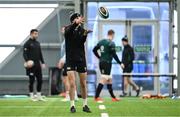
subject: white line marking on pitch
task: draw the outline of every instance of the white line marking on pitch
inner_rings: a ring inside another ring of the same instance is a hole
[[[103,105],[99,105],[99,109],[101,110],[105,110],[107,108]]]
[[[99,109],[101,110],[105,110],[106,109],[105,105],[99,105]],[[101,117],[109,117],[108,113],[101,113]],[[98,103],[103,103],[103,101],[98,101]]]
[[[110,116],[106,113],[101,113],[101,117],[108,117]]]

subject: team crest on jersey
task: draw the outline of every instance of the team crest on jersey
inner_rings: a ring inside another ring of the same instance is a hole
[[[101,52],[104,52],[104,46],[101,46],[100,49]]]
[[[28,75],[33,76],[34,76],[34,72],[33,74],[32,72]]]

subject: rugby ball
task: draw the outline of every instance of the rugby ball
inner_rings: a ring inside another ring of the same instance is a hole
[[[27,68],[32,68],[34,64],[35,63],[31,60],[28,60],[28,61],[24,63],[24,67]]]
[[[101,18],[105,19],[109,18],[109,12],[107,8],[102,6],[100,7],[99,7],[98,11]]]

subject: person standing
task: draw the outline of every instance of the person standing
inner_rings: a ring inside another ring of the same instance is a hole
[[[61,69],[62,69],[62,80],[64,84],[65,88],[65,98],[61,100],[64,102],[69,101],[70,101],[69,92],[70,87],[69,82],[69,80],[67,74],[66,58],[65,47],[65,41],[64,39],[61,45],[60,57],[61,57],[58,63],[58,68]],[[77,95],[77,91],[75,87],[75,100],[78,101],[79,100]],[[61,32],[63,35],[64,37],[65,30],[65,26],[63,26],[61,30]]]
[[[111,69],[112,65],[112,61],[113,57],[115,59],[117,63],[121,65],[121,63],[116,53],[115,47],[115,43],[112,41],[114,38],[115,33],[112,29],[108,31],[107,35],[107,39],[103,39],[99,41],[97,45],[94,47],[93,51],[95,55],[99,60],[99,66],[101,74],[101,78],[99,82],[98,86],[96,90],[95,99],[96,102],[102,102],[103,100],[99,96],[104,85],[107,84],[107,88],[111,96],[113,102],[114,101],[119,101],[119,99],[115,97],[114,92],[113,94],[112,82]],[[97,52],[100,51],[100,54]]]
[[[23,55],[25,62],[26,73],[29,77],[29,87],[30,97],[32,101],[46,101],[41,95],[42,81],[43,83],[42,76],[42,68],[44,68],[46,67],[45,64],[41,49],[40,44],[37,40],[38,38],[38,30],[36,29],[32,29],[30,32],[30,37],[25,43],[23,47]],[[36,86],[37,92],[37,98],[34,94],[33,86],[35,81],[35,77],[37,81],[37,88]]]
[[[86,41],[87,35],[90,31],[88,30],[86,30],[81,26],[84,22],[84,17],[78,13],[72,13],[70,17],[71,24],[66,27],[65,30],[65,44],[66,56],[67,74],[69,79],[70,85],[70,111],[71,113],[75,113],[76,111],[74,100],[75,96],[75,72],[79,72],[78,73],[80,79],[81,93],[83,100],[83,109],[82,109],[84,112],[91,113],[90,109],[87,104],[87,87],[86,83],[87,71],[86,63],[85,50],[85,45],[84,45]]]
[[[133,69],[133,61],[135,57],[134,51],[132,47],[129,45],[127,36],[126,36],[122,38],[122,43],[124,47],[122,54],[122,63],[123,73],[131,73]],[[134,88],[132,89],[136,90],[136,96],[138,97],[140,92],[140,88],[133,82],[135,81],[132,81],[131,77],[127,76],[123,76],[123,82],[124,80],[123,84],[124,88],[123,86],[123,94],[121,96],[123,97],[127,95],[128,86],[129,84]]]

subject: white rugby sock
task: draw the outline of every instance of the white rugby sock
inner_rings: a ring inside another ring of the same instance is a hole
[[[75,106],[74,100],[72,100],[70,101],[71,107],[74,106]]]
[[[41,97],[41,92],[37,92],[37,97]]]
[[[34,97],[34,93],[32,92],[29,93],[30,98],[33,98]]]
[[[75,100],[77,101],[78,100],[77,91],[76,89],[75,91]]]
[[[86,104],[87,106],[87,98],[85,99],[83,99],[83,108]]]

